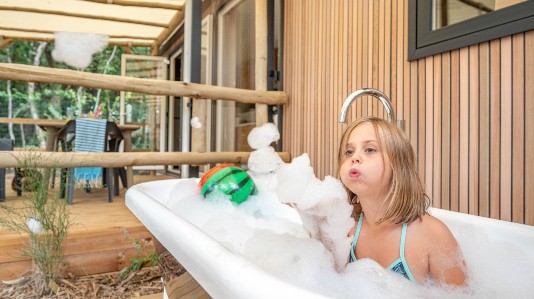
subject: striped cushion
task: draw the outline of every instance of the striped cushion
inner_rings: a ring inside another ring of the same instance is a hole
[[[99,119],[76,119],[76,133],[74,149],[75,152],[102,152],[104,151],[106,135],[106,128],[107,120]],[[75,168],[75,172],[74,175],[75,181],[85,185],[86,181],[90,182],[91,186],[96,187],[100,185],[102,173],[102,167],[95,167],[93,168]]]

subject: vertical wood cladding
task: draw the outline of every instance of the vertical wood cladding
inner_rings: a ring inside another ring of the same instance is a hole
[[[406,53],[408,34],[408,0],[342,0],[328,1],[284,0],[284,86],[290,100],[284,111],[283,150],[290,152],[293,158],[307,152],[318,177],[337,176],[337,150],[340,137],[347,125],[337,123],[342,103],[349,94],[358,89],[369,87],[381,90],[390,98],[399,120],[404,120],[404,130],[415,148],[421,178],[434,207],[522,223],[534,225],[534,153],[529,147],[534,141],[534,30],[408,62]],[[347,115],[348,123],[362,116],[369,115],[385,117],[385,111],[375,98],[361,98],[353,104]]]

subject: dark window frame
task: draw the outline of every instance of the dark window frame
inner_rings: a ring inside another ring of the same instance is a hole
[[[431,0],[409,0],[408,23],[408,59],[409,61],[460,48],[534,29],[534,0],[530,0],[504,8],[435,30],[431,30],[431,21],[432,11]]]

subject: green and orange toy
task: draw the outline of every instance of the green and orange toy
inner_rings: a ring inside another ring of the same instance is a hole
[[[258,192],[253,180],[245,170],[233,164],[222,164],[212,168],[204,174],[199,183],[200,193],[202,196],[207,197],[210,193],[218,191],[230,196],[230,200],[236,204],[240,204],[246,200],[251,195],[256,195]]]

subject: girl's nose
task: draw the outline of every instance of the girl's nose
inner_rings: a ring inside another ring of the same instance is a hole
[[[361,159],[359,154],[356,152],[352,155],[351,159],[353,164],[357,163],[361,163]]]

